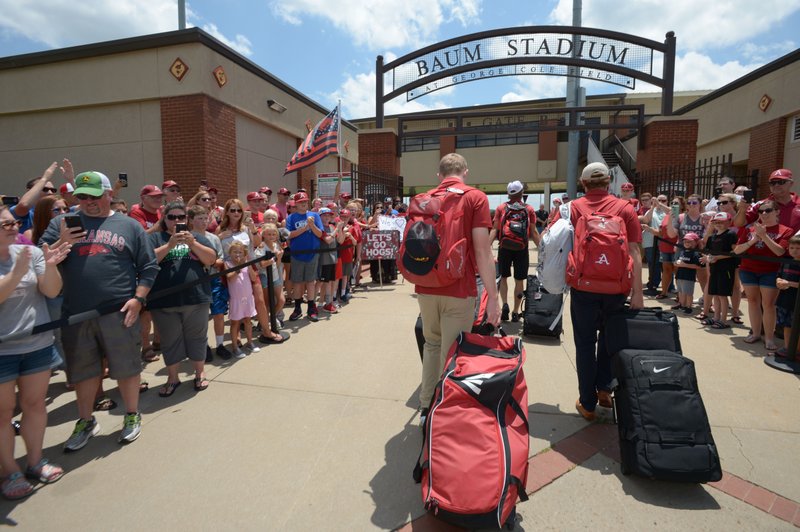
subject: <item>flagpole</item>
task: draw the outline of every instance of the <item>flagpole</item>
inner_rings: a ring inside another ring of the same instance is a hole
[[[338,168],[339,176],[340,181],[342,178],[342,154],[341,133],[343,125],[342,124],[341,105],[341,101],[339,98],[337,106],[338,110],[337,113],[339,117],[339,128],[337,134],[338,137],[337,144]]]

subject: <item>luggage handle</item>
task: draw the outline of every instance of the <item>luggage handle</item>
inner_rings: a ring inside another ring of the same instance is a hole
[[[696,438],[695,433],[689,432],[663,432],[659,431],[658,434],[660,443],[665,444],[687,444],[694,445],[696,442]]]

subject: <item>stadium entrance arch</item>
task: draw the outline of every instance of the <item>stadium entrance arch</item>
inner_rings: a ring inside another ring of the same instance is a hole
[[[593,28],[558,26],[528,26],[499,29],[476,33],[440,42],[410,53],[386,64],[381,55],[376,58],[376,128],[383,128],[385,103],[405,93],[407,102],[453,85],[505,76],[538,75],[574,77],[595,80],[634,90],[637,79],[662,88],[662,115],[672,115],[675,57],[675,37],[673,32],[667,33],[664,43],[628,34]],[[385,92],[385,82],[389,78],[389,92]]]

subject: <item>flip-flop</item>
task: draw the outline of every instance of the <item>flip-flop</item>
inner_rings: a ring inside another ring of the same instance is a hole
[[[106,411],[111,410],[117,407],[117,403],[110,398],[106,394],[97,398],[94,403],[93,410],[96,411]]]
[[[151,346],[147,348],[143,348],[141,355],[143,360],[148,363],[158,361],[160,357]]]
[[[265,344],[280,344],[284,342],[285,338],[277,333],[278,339],[274,336],[269,337],[262,335],[259,337],[258,341]]]
[[[699,314],[694,316],[694,318],[702,321],[708,318],[708,315],[704,312],[700,312]]]
[[[174,394],[175,390],[180,386],[181,382],[177,381],[172,383],[168,382],[159,390],[159,397],[169,397]]]
[[[743,320],[738,316],[733,316],[730,321],[733,323],[741,325],[742,323],[743,325]]]
[[[194,390],[197,391],[202,391],[208,388],[209,385],[209,381],[205,378],[207,377],[196,377],[194,380]]]
[[[657,294],[654,299],[659,300],[663,299],[667,299],[668,297],[667,295],[663,294]]]
[[[720,330],[729,328],[731,327],[727,324],[723,322],[714,320],[712,324],[711,323],[711,328]]]
[[[778,346],[775,344],[771,342],[767,342],[766,344],[765,342],[765,347],[768,352],[774,352],[778,350]]]
[[[140,394],[145,392],[149,389],[149,385],[148,381],[142,380],[140,382],[139,388],[139,392]]]
[[[751,334],[747,336],[744,340],[745,343],[752,344],[762,341],[760,336],[755,336]]]

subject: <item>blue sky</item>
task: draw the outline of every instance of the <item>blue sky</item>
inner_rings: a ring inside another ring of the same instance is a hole
[[[571,25],[573,0],[240,0],[188,0],[188,24],[201,27],[254,62],[323,105],[331,108],[341,97],[345,119],[374,116],[374,59],[380,54],[390,60],[430,44],[469,33],[514,26],[548,24]],[[646,0],[583,0],[583,25],[625,32],[661,41],[668,30],[677,33],[676,90],[715,89],[799,47],[800,0],[719,0],[715,2]],[[0,57],[177,29],[177,1],[171,0],[0,0]],[[387,104],[386,114],[560,96],[564,95],[565,77],[522,76],[463,84],[408,102],[402,96]],[[588,95],[620,91],[619,86],[584,82]],[[636,90],[648,92],[659,89],[639,83]]]

